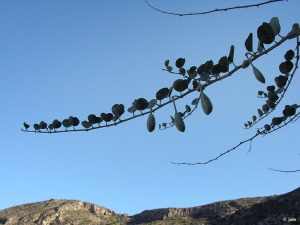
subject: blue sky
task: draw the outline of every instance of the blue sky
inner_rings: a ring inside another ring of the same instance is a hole
[[[257,90],[265,90],[267,85],[272,84],[275,76],[279,75],[278,66],[287,50],[294,47],[294,41],[288,42],[254,63],[266,77],[266,85],[257,82],[250,68],[238,72],[232,77],[208,87],[205,91],[214,105],[214,112],[208,117],[199,109],[185,121],[186,129],[184,133],[171,129],[149,133],[146,128],[147,115],[113,127],[87,132],[52,134],[39,134],[20,132],[24,121],[32,125],[43,120],[48,123],[57,118],[61,120],[72,115],[84,121],[90,113],[109,112],[114,103],[123,103],[127,109],[134,99],[142,97],[150,100],[161,87],[171,87],[174,80],[180,77],[162,71],[164,61],[169,58],[173,66],[177,58],[185,57],[187,66],[199,65],[211,59],[215,61],[228,53],[231,45],[235,45],[235,63],[240,64],[245,58],[244,42],[250,32],[255,34],[258,26],[276,16],[280,19],[283,36],[289,32],[293,23],[300,22],[299,10],[300,2],[296,0],[241,10],[189,17],[177,17],[161,14],[149,8],[144,1],[69,1],[23,1],[0,1],[0,63],[1,137],[0,148],[1,153],[0,176],[2,183],[0,190],[0,209],[26,203],[53,199],[73,199],[90,202],[107,207],[119,213],[135,214],[147,209],[170,207],[192,207],[223,200],[285,193],[299,187],[299,173],[286,174],[270,171],[268,167],[288,170],[299,169],[299,153],[300,139],[297,122],[266,137],[259,137],[252,142],[252,151],[248,154],[249,144],[244,145],[235,151],[208,165],[196,166],[174,166],[170,161],[181,162],[206,161],[253,135],[256,130],[244,130],[243,125],[264,102],[256,97]],[[164,1],[150,0],[153,5],[162,9],[179,12],[201,11],[237,5],[239,1],[189,1]],[[296,88],[299,81],[298,72],[289,92],[276,113],[280,114],[285,104],[299,103],[299,93]],[[167,122],[174,111],[172,104],[154,113],[157,123]],[[176,104],[180,110],[199,94],[192,94]],[[131,117],[130,113],[124,113],[123,118]],[[249,5],[259,1],[246,1]],[[270,121],[270,117],[259,126]]]

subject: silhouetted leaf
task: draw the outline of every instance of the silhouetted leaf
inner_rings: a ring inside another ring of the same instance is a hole
[[[272,28],[270,24],[265,22],[260,26],[259,27],[257,31],[257,36],[261,43],[267,44],[271,44],[275,39],[275,36]]]
[[[150,113],[147,120],[147,128],[149,132],[151,132],[155,129],[156,121],[155,123],[155,118],[152,112],[150,112]]]
[[[199,98],[195,98],[191,103],[193,105],[197,105],[199,101]]]
[[[53,124],[53,128],[56,129],[60,128],[62,124],[62,123],[56,119],[51,123]]]
[[[175,64],[177,68],[182,68],[184,66],[185,62],[185,58],[179,58],[177,59]]]
[[[288,39],[291,39],[297,37],[299,34],[300,28],[298,23],[294,23],[292,27],[292,30],[288,33],[288,37],[289,35],[293,35]]]
[[[134,113],[136,110],[136,109],[134,105],[130,107],[126,110],[130,113]]]
[[[39,131],[40,129],[40,128],[39,124],[34,124],[33,126],[35,130],[35,131]]]
[[[257,109],[258,113],[260,117],[263,116],[264,113],[263,112],[261,109]]]
[[[173,82],[173,87],[176,91],[181,92],[187,89],[188,87],[188,81],[183,79],[178,79]]]
[[[218,63],[221,67],[219,68],[221,68],[221,72],[226,73],[224,72],[228,72],[229,68],[229,62],[227,58],[227,56],[222,56],[224,57],[221,57]]]
[[[87,129],[91,127],[93,125],[91,123],[85,120],[86,121],[82,121],[82,126]]]
[[[88,116],[88,120],[92,125],[97,123],[98,121],[96,115],[92,114],[91,114]]]
[[[233,62],[234,56],[234,45],[231,45],[230,50],[228,57],[228,60],[231,64]]]
[[[117,119],[121,117],[122,113],[123,115],[125,111],[124,105],[122,104],[114,104],[112,107],[112,112],[117,118]]]
[[[148,102],[147,100],[143,98],[138,98],[140,99],[134,100],[134,105],[137,110],[143,110],[147,108],[148,106]]]
[[[270,25],[272,29],[275,36],[279,34],[281,30],[281,28],[278,17],[273,17],[272,19],[271,17],[270,24]]]
[[[278,88],[281,88],[285,86],[287,82],[287,78],[285,76],[281,75],[277,77],[275,77],[275,82]]]
[[[111,121],[113,119],[113,115],[114,114],[110,113],[105,114],[107,113],[101,113],[100,116],[102,119],[102,120],[106,122],[106,123]]]
[[[78,118],[76,117],[70,116],[69,119],[69,121],[72,127],[73,126],[74,127],[79,125],[80,122]]]
[[[250,33],[245,42],[245,46],[248,52],[252,52],[253,50],[253,35],[254,34]]]
[[[28,124],[24,122],[23,124],[25,128],[26,131],[30,126],[29,124],[28,126]]]
[[[163,88],[158,91],[157,91],[156,95],[156,99],[158,100],[162,100],[167,97],[168,97],[169,92],[169,88],[165,87],[166,88]]]
[[[169,66],[169,60],[165,60],[164,64],[166,67]]]
[[[253,65],[252,64],[253,71],[256,78],[256,79],[262,83],[265,83],[265,79],[262,73]]]
[[[210,100],[207,96],[207,95],[202,92],[200,95],[201,103],[201,104],[203,111],[206,115],[208,115],[212,112],[213,108],[213,106]]]
[[[174,116],[174,120],[176,128],[181,132],[184,132],[185,130],[185,124],[180,114],[181,113],[176,112]]]
[[[174,67],[168,66],[166,67],[168,72],[172,72],[173,68]]]
[[[295,55],[294,51],[293,50],[289,50],[285,53],[284,58],[289,61],[293,59]]]
[[[71,127],[72,126],[69,120],[70,119],[65,119],[62,121],[62,125],[66,128]]]

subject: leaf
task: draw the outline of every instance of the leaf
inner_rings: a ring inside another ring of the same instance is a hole
[[[117,119],[121,117],[122,113],[123,115],[125,111],[124,106],[123,104],[114,104],[112,107],[112,112],[117,118]]]
[[[257,51],[260,53],[262,53],[264,50],[263,42],[262,44],[259,40],[258,42]]]
[[[181,92],[187,89],[188,87],[188,81],[183,79],[178,79],[173,82],[173,87],[176,91]]]
[[[169,60],[165,60],[164,64],[166,67],[169,66]]]
[[[275,36],[279,34],[281,30],[281,28],[278,17],[273,17],[272,19],[271,17],[270,24],[270,25],[272,29]]]
[[[66,128],[71,127],[71,123],[70,123],[69,119],[65,119],[62,121],[62,125]]]
[[[189,105],[187,105],[185,106],[186,112],[191,112],[191,109]]]
[[[288,33],[288,37],[289,35],[293,35],[292,36],[288,38],[291,39],[297,37],[299,35],[300,27],[298,23],[294,23],[292,27],[292,30]]]
[[[230,50],[228,57],[228,60],[231,64],[233,62],[234,56],[234,45],[231,45]]]
[[[257,118],[254,114],[252,117],[252,121],[254,122],[258,119]]]
[[[158,91],[157,91],[156,95],[156,99],[158,100],[162,100],[167,97],[168,97],[169,92],[169,88],[165,87],[166,88],[163,88]]]
[[[265,79],[263,75],[256,67],[251,64],[253,69],[254,74],[257,80],[261,82],[261,83],[265,83]]]
[[[229,68],[229,62],[227,56],[222,56],[224,57],[221,57],[218,63],[220,66],[221,64],[221,72],[224,72],[222,73],[228,72]]]
[[[257,109],[258,113],[260,117],[263,116],[264,113],[263,112],[261,109]]]
[[[88,121],[92,124],[96,124],[97,123],[97,119],[96,115],[92,114],[91,113],[88,117]]]
[[[53,128],[56,129],[60,128],[62,124],[62,123],[56,119],[51,123],[53,124]]]
[[[205,81],[206,81],[210,78],[210,74],[206,72],[202,72],[200,75],[200,80]]]
[[[191,103],[193,105],[197,105],[199,101],[199,98],[195,98]]]
[[[136,110],[136,109],[134,105],[130,107],[126,110],[130,113],[134,113]]]
[[[259,27],[257,31],[257,36],[260,42],[266,44],[271,44],[275,39],[275,35],[271,26],[269,23],[265,23],[265,22],[260,26]]]
[[[184,68],[180,68],[179,71],[180,74],[184,76],[186,74],[186,70]]]
[[[86,121],[82,121],[82,126],[87,129],[91,127],[92,125],[90,122]]]
[[[23,124],[26,130],[31,126],[29,125],[28,124],[24,122]]]
[[[207,95],[202,92],[200,95],[201,103],[203,111],[206,115],[208,115],[212,112],[213,108],[213,106],[210,100],[207,96]]]
[[[185,62],[185,58],[179,58],[177,59],[175,64],[177,68],[182,68],[184,66]]]
[[[111,113],[106,113],[108,114],[104,113],[101,113],[100,116],[102,119],[103,120],[107,123],[108,122],[110,122],[113,118],[113,114]]]
[[[41,121],[39,125],[40,129],[46,129],[47,127],[47,123],[46,123],[43,121]]]
[[[34,124],[33,126],[35,130],[35,131],[40,130],[40,128],[39,124]]]
[[[252,52],[253,50],[253,33],[250,33],[245,42],[245,46],[248,52]]]
[[[146,108],[151,109],[157,104],[157,99],[153,99],[148,102],[148,107]]]
[[[153,111],[151,111],[148,117],[147,122],[147,128],[149,132],[151,132],[155,129],[156,121],[155,123],[155,118],[152,112]]]
[[[78,118],[76,117],[71,116],[69,117],[69,121],[72,127],[73,125],[74,127],[79,125],[80,122]]]
[[[148,106],[148,102],[147,100],[143,98],[140,98],[134,101],[134,105],[137,110],[145,110]]]
[[[184,132],[185,130],[185,125],[183,119],[180,114],[181,113],[176,112],[174,116],[175,124],[176,128],[181,132]]]
[[[174,67],[168,66],[166,67],[168,72],[172,72],[173,68]]]

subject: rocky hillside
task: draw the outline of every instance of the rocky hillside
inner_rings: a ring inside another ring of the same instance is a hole
[[[26,204],[5,209],[0,211],[0,224],[5,225],[32,225],[36,224],[47,225],[57,225],[61,224],[66,225],[112,225],[133,224],[172,225],[194,225],[252,225],[293,225],[300,224],[300,188],[285,194],[266,197],[246,198],[216,202],[211,204],[189,208],[171,208],[147,210],[132,216],[125,214],[119,214],[109,209],[94,204],[71,200],[58,200],[52,199],[48,201]]]

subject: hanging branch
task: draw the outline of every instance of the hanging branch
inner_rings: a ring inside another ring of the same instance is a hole
[[[245,9],[253,7],[257,7],[268,4],[278,2],[285,1],[289,1],[287,0],[271,0],[264,2],[255,4],[239,6],[232,7],[226,8],[216,9],[208,11],[203,12],[199,12],[191,13],[193,12],[187,13],[176,13],[172,12],[164,11],[160,9],[156,8],[150,4],[147,0],[145,0],[146,4],[151,8],[155,10],[164,14],[179,16],[186,16],[201,15],[218,12],[222,11],[226,11],[238,9],[242,9],[245,8]]]
[[[236,149],[240,146],[248,142],[250,142],[255,139],[255,138],[261,134],[260,132],[257,132],[255,135],[248,139],[241,142],[232,148],[222,153],[218,156],[205,162],[188,163],[183,163],[171,162],[172,164],[181,165],[195,165],[206,164],[211,163],[211,162],[216,160],[230,152]]]

